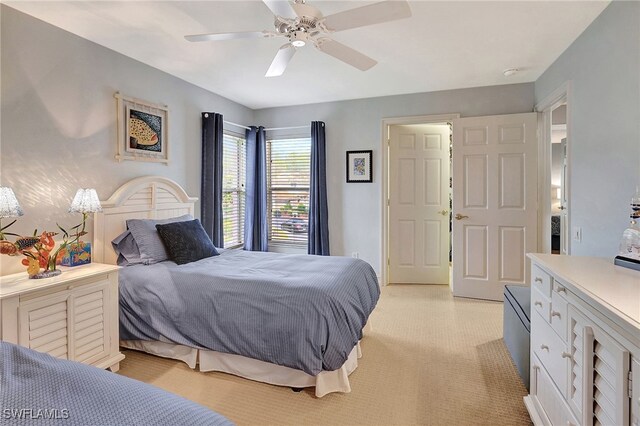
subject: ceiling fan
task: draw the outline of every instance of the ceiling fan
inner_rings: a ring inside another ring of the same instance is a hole
[[[262,0],[275,16],[275,31],[266,31],[219,33],[192,35],[186,35],[185,39],[192,42],[234,40],[233,39],[283,37],[289,41],[281,46],[264,77],[273,77],[282,75],[297,49],[311,43],[319,50],[344,62],[360,70],[365,71],[377,64],[375,60],[353,49],[326,36],[334,32],[392,21],[411,17],[411,10],[406,0],[387,0],[337,13],[325,17],[318,9],[305,3],[305,0],[297,0],[293,3],[283,0]]]

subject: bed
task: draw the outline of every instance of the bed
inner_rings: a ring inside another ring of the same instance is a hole
[[[356,369],[361,353],[359,342],[368,326],[368,318],[379,297],[379,288],[375,273],[366,262],[350,258],[247,252],[240,250],[221,250],[220,255],[183,265],[165,261],[149,265],[128,266],[120,271],[120,314],[121,346],[183,361],[191,367],[206,371],[220,371],[267,383],[295,388],[314,387],[316,396],[320,397],[332,392],[350,392],[349,375]],[[103,211],[94,216],[94,261],[116,264],[117,258],[110,242],[126,230],[126,222],[137,219],[164,219],[194,214],[195,198],[189,197],[177,183],[162,177],[150,176],[132,180],[121,187],[103,204]]]
[[[76,362],[64,360],[20,346],[0,341],[0,423],[8,425],[13,424],[55,424],[76,425],[104,424],[115,425],[134,425],[167,424],[224,426],[233,424],[224,417],[197,404],[147,384],[94,367]]]

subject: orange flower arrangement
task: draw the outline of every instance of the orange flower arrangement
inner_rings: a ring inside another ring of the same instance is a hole
[[[27,272],[30,278],[43,278],[57,275],[62,272],[57,267],[66,253],[66,248],[74,244],[78,244],[79,238],[87,233],[84,229],[80,230],[83,223],[71,228],[75,230],[75,234],[70,235],[66,230],[58,225],[63,234],[63,239],[58,248],[54,252],[55,244],[54,237],[59,233],[45,231],[39,237],[36,229],[33,237],[20,237],[13,243],[6,240],[0,241],[0,253],[12,256],[22,255],[26,258],[22,260],[22,264],[27,267]]]

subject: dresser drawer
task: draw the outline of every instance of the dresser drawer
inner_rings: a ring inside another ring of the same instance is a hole
[[[568,370],[570,355],[567,350],[566,344],[555,332],[549,324],[538,314],[532,314],[531,345],[533,351],[541,363],[545,368],[563,396],[567,396]]]
[[[532,311],[538,312],[547,322],[550,322],[550,310],[551,302],[549,298],[544,296],[543,294],[534,287],[531,292],[531,301]]]
[[[568,313],[568,302],[556,288],[556,284],[554,281],[554,287],[552,293],[550,312],[550,323],[552,327],[561,338],[565,341],[567,341]]]
[[[551,377],[544,367],[542,362],[535,355],[532,360],[532,394],[537,400],[546,415],[548,420],[551,425],[573,426],[578,426],[579,423],[572,413],[570,408],[558,391]]]
[[[537,289],[544,295],[549,298],[551,297],[552,277],[538,266],[533,264],[531,268],[531,287]]]

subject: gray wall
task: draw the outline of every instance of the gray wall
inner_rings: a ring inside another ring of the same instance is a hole
[[[451,113],[459,113],[463,116],[473,116],[529,112],[533,110],[533,84],[529,83],[416,94],[257,110],[255,122],[268,127],[280,127],[306,124],[313,120],[320,120],[326,122],[327,150],[327,165],[331,254],[348,256],[357,251],[361,258],[367,261],[380,273],[381,243],[381,217],[382,199],[381,166],[382,118]],[[345,183],[345,151],[362,149],[373,149],[373,183]]]
[[[67,228],[79,222],[80,216],[67,213],[69,203],[78,187],[94,187],[102,199],[107,198],[119,186],[134,177],[150,174],[164,175],[183,185],[190,195],[200,196],[200,111],[220,111],[231,121],[245,123],[253,122],[252,110],[110,50],[2,5],[1,10],[1,157],[0,162],[1,184],[13,188],[26,213],[10,231],[31,235],[34,228],[54,230],[56,221]],[[153,102],[167,104],[170,109],[170,165],[128,161],[118,163],[114,158],[116,151],[116,102],[113,96],[116,91]],[[1,256],[2,274],[24,270],[18,259]]]
[[[566,81],[572,81],[572,96],[569,100],[569,125],[571,129],[571,170],[570,219],[573,227],[582,227],[582,242],[572,241],[572,254],[612,257],[616,254],[621,235],[629,221],[629,202],[640,180],[640,2],[613,1],[602,13],[535,83],[535,95],[536,103],[541,101]]]

